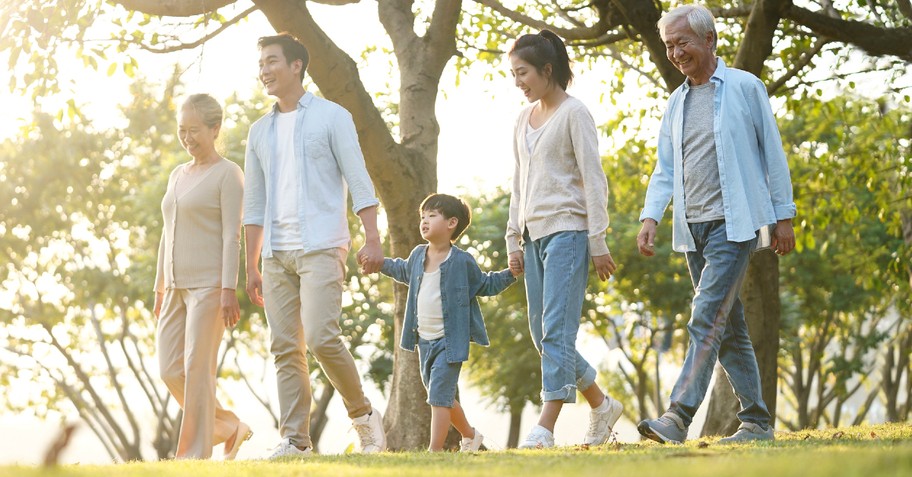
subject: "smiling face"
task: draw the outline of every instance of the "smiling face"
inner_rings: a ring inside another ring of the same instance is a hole
[[[670,62],[689,79],[692,85],[706,84],[716,69],[716,61],[713,49],[713,35],[710,31],[705,38],[699,37],[691,28],[686,17],[682,17],[667,25],[664,30],[663,39],[666,46],[666,53]]]
[[[510,55],[511,67],[511,73],[514,78],[514,83],[518,88],[522,90],[529,103],[537,101],[552,91],[557,85],[550,77],[552,68],[551,64],[546,64],[540,72],[530,63],[522,59],[519,55],[514,53]]]
[[[215,141],[219,134],[220,126],[210,127],[205,124],[196,109],[189,105],[183,107],[180,112],[178,123],[178,134],[180,143],[189,154],[196,159],[206,159],[215,154]]]
[[[304,63],[300,60],[295,60],[288,64],[281,45],[277,44],[272,44],[262,47],[259,63],[259,78],[266,88],[268,94],[280,98],[301,87],[301,71]]]
[[[422,238],[430,243],[438,243],[451,242],[452,235],[458,223],[458,219],[454,217],[448,219],[438,210],[431,209],[422,211],[420,223],[420,231]]]

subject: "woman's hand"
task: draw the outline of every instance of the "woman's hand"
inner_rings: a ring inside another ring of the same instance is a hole
[[[524,262],[523,251],[516,251],[509,254],[508,262],[509,268],[513,276],[516,277],[524,272]]]
[[[593,256],[592,259],[595,269],[601,281],[607,281],[610,277],[615,272],[617,267],[610,254],[610,253],[598,256]]]
[[[236,293],[236,290],[223,288],[221,292],[219,314],[224,323],[227,328],[232,328],[239,322],[239,305]]]
[[[156,292],[154,302],[153,313],[156,320],[160,319],[159,318],[163,302],[163,292]]]

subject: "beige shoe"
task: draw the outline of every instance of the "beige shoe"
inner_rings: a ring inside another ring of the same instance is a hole
[[[242,444],[251,438],[253,434],[248,425],[243,422],[240,422],[237,429],[232,447],[229,450],[226,445],[224,457],[224,461],[231,461],[235,459]]]

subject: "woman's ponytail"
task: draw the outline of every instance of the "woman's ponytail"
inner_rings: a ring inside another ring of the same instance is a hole
[[[531,65],[541,74],[547,64],[551,64],[551,75],[550,79],[556,81],[563,90],[567,89],[573,78],[573,74],[570,69],[568,52],[562,40],[553,32],[549,30],[543,30],[537,34],[527,34],[519,37],[513,45],[509,54],[517,56]]]

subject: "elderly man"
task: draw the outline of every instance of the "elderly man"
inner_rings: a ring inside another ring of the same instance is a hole
[[[672,391],[669,409],[658,419],[641,421],[637,428],[643,436],[659,442],[681,443],[686,439],[688,428],[706,393],[716,360],[720,361],[740,402],[738,417],[742,424],[735,434],[719,441],[723,443],[774,439],[770,413],[762,398],[759,370],[738,294],[752,253],[762,232],[775,223],[770,245],[781,256],[793,250],[795,242],[791,220],[796,214],[788,168],[777,127],[763,83],[750,73],[728,67],[715,54],[717,35],[712,14],[700,5],[687,5],[670,10],[657,24],[671,62],[688,78],[671,95],[662,121],[658,145],[658,161],[648,187],[637,242],[641,255],[653,256],[657,224],[673,197],[673,249],[685,253],[695,292],[688,328],[690,340],[682,371]]]

